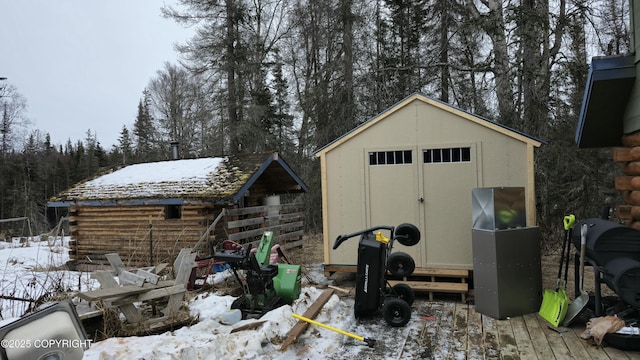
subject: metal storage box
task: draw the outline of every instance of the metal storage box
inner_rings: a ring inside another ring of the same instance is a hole
[[[472,233],[474,292],[476,311],[497,319],[538,312],[542,299],[541,255],[540,251],[541,233],[538,227],[522,228],[492,231],[473,229]]]
[[[495,187],[493,188],[476,188],[472,189],[472,209],[473,229],[494,230],[524,227],[526,226],[526,215],[525,192],[524,187]]]

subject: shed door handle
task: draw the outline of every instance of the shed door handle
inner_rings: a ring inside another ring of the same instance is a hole
[[[425,198],[422,197],[418,198],[418,201],[421,203],[425,202],[424,201],[424,199]]]

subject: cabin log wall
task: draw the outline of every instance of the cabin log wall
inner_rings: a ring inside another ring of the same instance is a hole
[[[165,262],[172,263],[182,248],[192,248],[223,209],[209,204],[183,205],[181,219],[165,219],[165,205],[125,206],[71,206],[69,223],[71,232],[70,259],[78,270],[93,270],[108,267],[109,263],[104,255],[108,253],[118,253],[126,267],[143,267]],[[304,229],[302,204],[283,204],[272,206],[260,206],[244,208],[225,208],[226,215],[207,236],[205,240],[219,242],[228,239],[245,245],[249,243],[256,245],[264,231],[270,230],[275,233],[276,242],[285,248],[300,246]],[[207,242],[198,250],[203,257],[208,255]],[[150,234],[152,238],[153,252],[153,261],[150,255]]]
[[[615,177],[615,189],[622,192],[624,204],[617,207],[616,212],[617,218],[622,220],[624,224],[634,228],[640,230],[640,131],[623,136],[622,141],[623,147],[613,148],[613,160],[620,164],[620,168],[623,175]]]
[[[138,267],[154,265],[163,262],[172,263],[181,248],[194,246],[217,214],[213,205],[183,205],[180,219],[165,219],[165,205],[127,206],[71,206],[69,222],[72,240],[70,258],[81,270],[90,270],[110,265],[103,255],[114,252],[120,254],[124,264],[129,267]],[[150,238],[153,249],[153,257],[150,256]]]

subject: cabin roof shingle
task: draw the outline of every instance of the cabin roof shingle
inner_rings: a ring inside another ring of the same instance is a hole
[[[293,182],[300,191],[307,191],[307,187],[290,169],[282,159],[275,153],[265,160],[265,155],[245,156],[242,160],[234,157],[223,157],[175,160],[130,165],[104,173],[94,178],[81,182],[52,198],[50,202],[118,200],[183,198],[234,199],[260,177],[267,167],[275,162],[285,169],[290,177],[289,182]]]

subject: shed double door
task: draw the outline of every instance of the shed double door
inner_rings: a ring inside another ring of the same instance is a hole
[[[384,225],[396,226],[406,222],[417,225],[421,232],[421,240],[416,246],[406,247],[398,243],[394,243],[394,251],[404,251],[414,258],[417,267],[472,268],[472,254],[471,231],[472,227],[471,198],[472,189],[478,187],[477,148],[474,144],[456,144],[451,146],[417,146],[410,148],[378,149],[368,149],[366,153],[366,195],[369,226]]]

